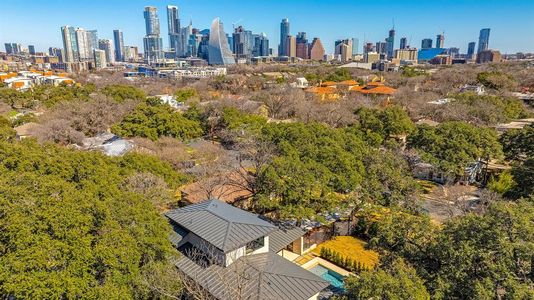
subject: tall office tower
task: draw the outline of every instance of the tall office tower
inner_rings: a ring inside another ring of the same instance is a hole
[[[280,26],[280,41],[278,55],[281,56],[289,56],[286,52],[287,47],[286,44],[287,36],[290,35],[290,26],[288,18],[284,18],[281,23]]]
[[[265,33],[260,33],[262,34],[258,34],[254,35],[254,40],[253,57],[269,56],[269,41]]]
[[[310,47],[309,54],[310,59],[320,61],[324,59],[325,50],[319,38],[314,38],[312,42]]]
[[[36,53],[34,45],[28,45],[28,50],[30,55],[35,55]]]
[[[357,38],[352,38],[352,54],[353,56],[359,54],[359,39]]]
[[[211,65],[231,65],[235,64],[235,60],[229,48],[228,40],[224,31],[223,23],[221,22],[219,18],[215,18],[212,22],[210,31],[208,52],[209,52],[208,58]]]
[[[181,27],[179,16],[179,11],[177,6],[173,6],[169,5],[167,8],[168,29],[169,37],[169,46],[171,50],[176,52],[178,41],[179,43],[179,38]]]
[[[82,28],[77,28],[75,31],[77,45],[78,45],[79,56],[79,60],[81,61],[90,60],[93,58],[92,51],[90,45],[89,36],[87,33],[87,31]]]
[[[436,37],[436,48],[444,48],[444,38],[445,40],[444,34],[438,34]]]
[[[95,69],[101,69],[107,67],[106,54],[104,50],[94,49],[93,51],[94,63]]]
[[[158,60],[163,58],[163,49],[162,40],[160,36],[160,25],[156,7],[148,6],[144,9],[145,26],[146,28],[146,34],[143,39],[144,45],[144,51],[145,59],[150,63]]]
[[[286,46],[285,52],[286,56],[291,57],[296,57],[296,37],[291,35],[287,35],[286,38],[285,44]]]
[[[76,31],[74,27],[68,26],[62,26],[61,29],[64,49],[64,53],[63,62],[74,62],[79,60],[79,50],[76,35]]]
[[[124,46],[123,33],[121,30],[115,29],[117,30],[113,30],[114,41],[115,61],[119,62],[124,61]]]
[[[234,52],[237,58],[241,58],[250,59],[252,56],[254,39],[251,30],[245,30],[243,26],[239,26],[234,29],[233,38],[233,44]]]
[[[387,52],[387,42],[380,42],[380,41],[376,43],[376,52],[380,54],[386,54]]]
[[[113,63],[114,61],[115,54],[112,40],[108,39],[101,39],[97,42],[99,43],[98,47],[99,49],[104,51],[105,52],[106,60],[107,63]]]
[[[432,48],[432,43],[433,43],[432,39],[428,38],[427,39],[423,39],[421,44],[421,48],[423,49],[427,49]]]
[[[234,43],[233,35],[229,35],[227,34],[228,43],[230,48],[231,52],[235,54]]]
[[[297,36],[296,37],[296,57],[298,57],[304,59],[309,59],[309,46],[307,38],[305,32],[298,32]]]
[[[95,50],[93,49],[98,49],[98,37],[97,30],[87,30],[86,32],[87,36],[87,39],[90,51]]]
[[[474,57],[475,51],[474,53],[476,44],[475,42],[471,42],[468,44],[467,57],[468,59],[472,60]]]
[[[407,39],[406,37],[402,37],[400,40],[400,47],[398,48],[402,49],[406,49],[408,45],[407,44]]]
[[[477,53],[479,53],[483,51],[488,50],[489,46],[490,28],[485,28],[480,30],[479,41]]]
[[[395,31],[393,27],[389,32],[388,38],[386,38],[387,47],[386,45],[386,47],[387,59],[390,60],[394,57],[394,47]]]

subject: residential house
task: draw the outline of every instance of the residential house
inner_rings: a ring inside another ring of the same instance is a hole
[[[194,281],[197,287],[216,299],[222,300],[249,299],[290,299],[295,300],[318,299],[319,293],[330,285],[327,281],[281,256],[283,249],[289,246],[302,249],[302,238],[304,231],[299,228],[284,230],[256,215],[237,208],[218,200],[212,199],[167,212],[166,216],[173,227],[171,242],[182,254],[174,263],[184,278]]]

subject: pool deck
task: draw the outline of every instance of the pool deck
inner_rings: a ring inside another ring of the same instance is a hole
[[[326,268],[331,270],[345,277],[352,275],[352,273],[330,262],[319,257],[315,256],[311,260],[307,260],[301,264],[301,267],[307,270],[308,270],[314,267],[319,264]]]

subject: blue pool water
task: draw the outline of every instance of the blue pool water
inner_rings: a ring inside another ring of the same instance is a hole
[[[335,289],[344,290],[343,276],[331,270],[326,268],[319,264],[309,270],[310,271],[315,274],[321,277],[325,280],[329,282]]]

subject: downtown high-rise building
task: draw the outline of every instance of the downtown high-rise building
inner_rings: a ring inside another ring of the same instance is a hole
[[[479,53],[483,51],[488,50],[489,46],[490,28],[485,28],[480,30],[478,48],[477,53]]]
[[[425,38],[427,39],[423,39],[421,43],[421,48],[423,49],[427,49],[432,48],[433,40],[429,38]]]
[[[298,32],[297,36],[296,37],[296,57],[298,57],[304,59],[309,59],[309,45],[308,40],[306,34],[306,32]]]
[[[107,63],[113,63],[115,60],[115,53],[113,43],[113,41],[109,39],[100,39],[98,42],[98,47],[99,49],[104,51]]]
[[[379,41],[380,42],[376,42],[376,46],[375,48],[377,53],[382,54],[387,54],[387,42],[383,42]]]
[[[125,61],[125,57],[124,50],[125,47],[123,37],[123,32],[117,29],[113,31],[114,42],[115,60],[115,61],[120,62]]]
[[[79,53],[77,40],[76,29],[71,26],[62,26],[61,29],[63,43],[64,51],[64,56],[63,58],[64,62],[74,62],[79,60]]]
[[[408,45],[407,44],[407,39],[406,37],[402,37],[400,40],[400,47],[398,48],[402,49],[406,49]]]
[[[445,40],[444,34],[437,34],[436,37],[436,48],[444,48],[444,38]]]
[[[359,53],[359,39],[357,38],[352,38],[352,55],[355,56],[353,55],[358,55]]]
[[[219,18],[215,18],[212,22],[210,30],[208,52],[209,64],[214,65],[231,65],[235,64],[235,60],[232,53],[229,48],[227,36],[224,30],[223,24]]]
[[[262,57],[269,56],[269,41],[265,33],[260,33],[262,34],[255,34],[254,36],[254,40],[253,57]]]
[[[284,52],[285,54],[285,56],[292,57],[296,57],[296,37],[291,35],[287,35],[286,38],[285,44],[286,48]]]
[[[313,60],[320,61],[324,59],[325,50],[320,39],[318,38],[314,38],[310,46],[309,51],[309,58]]]
[[[389,31],[388,38],[386,38],[386,40],[387,45],[386,48],[387,59],[391,60],[393,58],[394,54],[394,45],[395,33],[395,29],[393,28]]]
[[[34,55],[36,54],[35,47],[34,45],[28,45],[28,51],[30,55]]]
[[[76,42],[78,46],[79,56],[79,61],[85,61],[90,60],[93,58],[91,46],[90,36],[85,29],[81,28],[76,28],[75,33],[76,38]]]
[[[470,42],[468,45],[467,55],[467,59],[471,59],[470,60],[474,59],[475,52],[475,48],[476,44],[475,42]]]
[[[22,48],[21,44],[17,43],[5,43],[5,49],[7,54],[18,54],[22,52]]]
[[[252,32],[249,30],[245,30],[244,26],[239,26],[234,29],[234,33],[232,34],[233,40],[233,47],[234,51],[232,52],[236,55],[236,59],[237,58],[251,59],[254,46],[254,40]]]
[[[278,55],[281,56],[289,56],[286,52],[287,46],[286,44],[287,38],[290,34],[290,24],[288,19],[284,18],[281,23],[280,26],[280,41]]]
[[[150,63],[155,62],[163,58],[163,46],[162,39],[160,36],[160,24],[157,12],[157,7],[147,6],[144,10],[144,14],[146,33],[145,37],[143,39],[144,50],[145,60]]]
[[[345,39],[343,40],[339,40],[335,41],[335,52],[334,54],[342,60],[340,61],[347,61],[352,59],[352,50],[353,46],[352,43],[352,39]]]
[[[181,26],[178,7],[169,5],[167,8],[168,31],[169,37],[169,46],[170,50],[176,53],[180,39]]]
[[[107,65],[106,54],[104,50],[96,49],[94,49],[93,52],[93,56],[95,69],[101,69],[107,67]]]

